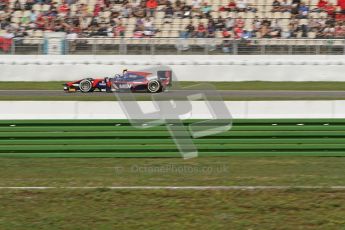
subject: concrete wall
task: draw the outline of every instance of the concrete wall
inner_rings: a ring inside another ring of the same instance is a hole
[[[0,115],[0,119],[126,119],[126,115],[120,106],[118,102],[106,102],[58,101],[1,101],[0,106],[1,110]],[[234,118],[345,118],[345,100],[337,101],[230,101],[224,102]],[[184,118],[194,119],[211,118],[210,114],[205,103],[200,101],[194,101],[192,104],[192,109],[191,113],[185,115]],[[141,107],[145,113],[155,111],[154,103],[147,101],[139,102]]]
[[[199,56],[187,55],[145,56],[141,55],[135,56],[128,55],[124,56],[93,56],[87,55],[83,56],[79,55],[63,56],[29,56],[4,55],[0,57],[0,81],[54,81],[73,80],[88,77],[99,77],[112,76],[116,73],[120,73],[124,67],[133,70],[139,70],[154,66],[167,65],[171,67],[180,81],[345,81],[345,56],[276,56],[272,55],[268,56],[231,56],[227,55]]]

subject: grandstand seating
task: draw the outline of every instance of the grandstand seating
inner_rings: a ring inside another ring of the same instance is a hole
[[[320,19],[323,25],[327,19],[328,15],[326,11],[311,11],[317,7],[318,0],[307,0],[305,3],[310,9],[307,17],[297,17],[289,11],[283,12],[273,12],[273,0],[249,0],[248,3],[254,10],[249,10],[242,12],[231,12],[219,10],[224,6],[228,5],[231,0],[200,0],[200,7],[205,3],[209,4],[212,9],[209,16],[214,19],[220,17],[224,19],[230,17],[234,19],[243,19],[243,30],[253,32],[253,37],[262,38],[262,33],[254,29],[254,20],[260,20],[267,19],[273,22],[279,19],[279,27],[281,32],[288,32],[292,23],[299,27],[307,26],[315,19]],[[60,0],[53,0],[53,2],[48,4],[42,3],[35,3],[32,7],[32,11],[36,12],[38,18],[50,11],[55,7],[59,10],[56,18],[69,18],[78,17],[81,4],[86,4],[89,15],[87,15],[84,26],[87,28],[84,31],[90,32],[91,25],[94,17],[98,22],[98,25],[104,24],[110,29],[104,35],[96,34],[92,35],[88,34],[88,36],[97,37],[101,36],[106,37],[116,37],[120,35],[112,32],[116,29],[111,26],[111,22],[114,17],[114,12],[118,12],[116,20],[118,26],[120,21],[125,27],[123,37],[133,37],[133,31],[136,27],[137,19],[134,17],[125,18],[121,17],[121,11],[124,7],[124,3],[116,4],[111,4],[101,10],[95,18],[95,9],[101,2],[97,0],[79,0],[68,6],[69,12],[67,15],[58,8],[64,3]],[[155,37],[180,37],[182,32],[190,22],[196,27],[201,23],[206,26],[210,19],[205,17],[198,11],[193,11],[190,18],[184,18],[174,17],[166,24],[165,11],[166,5],[163,4],[158,6],[152,19],[155,30]],[[23,36],[31,38],[42,38],[45,34],[41,29],[29,26],[31,20],[25,20],[25,18],[30,18],[31,10],[16,10],[16,5],[18,1],[23,8],[27,0],[9,0],[8,7],[14,11],[11,14],[11,25],[12,31],[19,27],[25,27],[26,31]],[[317,31],[309,29],[304,34],[300,28],[296,33],[295,38],[317,38],[318,35]],[[336,15],[340,22],[339,27],[341,31],[338,38],[345,38],[345,24],[341,13]],[[218,29],[212,37],[220,38],[223,37],[222,31]],[[4,22],[4,16],[6,13],[3,8],[0,12],[0,21]],[[3,27],[0,31],[0,36],[5,36],[8,31]],[[195,0],[187,0],[186,5],[193,5]],[[336,6],[338,0],[329,0],[329,2]],[[336,11],[341,12],[340,6],[337,6]],[[231,31],[232,37],[236,37],[235,32]],[[131,0],[128,4],[134,4],[135,0]],[[334,36],[325,36],[325,38],[334,38]],[[66,27],[70,26],[68,22]],[[143,36],[147,38],[152,36]],[[4,2],[8,0],[0,0]],[[17,36],[15,32],[13,36]]]

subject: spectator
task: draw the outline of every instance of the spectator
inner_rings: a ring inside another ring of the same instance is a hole
[[[236,0],[236,4],[237,8],[238,11],[243,12],[247,11],[248,5],[247,0]]]
[[[215,37],[215,33],[216,29],[214,25],[214,24],[209,22],[207,28],[207,37],[209,38],[213,38]]]
[[[101,6],[99,4],[95,4],[94,11],[93,10],[93,15],[94,17],[98,17],[100,12],[102,11]]]
[[[334,17],[335,17],[336,9],[336,8],[333,4],[329,2],[324,8],[324,9],[327,13],[329,16]]]
[[[184,18],[192,18],[192,14],[191,13],[192,9],[191,6],[187,5],[183,3],[182,10],[183,19]]]
[[[319,11],[319,12],[324,10],[326,6],[328,3],[328,1],[326,0],[319,0],[318,5],[317,3],[317,8]]]
[[[222,36],[224,39],[222,43],[222,51],[225,53],[229,53],[231,50],[231,41],[230,43],[231,34],[225,27],[222,31]]]
[[[344,34],[345,36],[342,25],[343,24],[339,23],[335,26],[335,30],[334,37],[337,39],[341,39],[345,37]]]
[[[292,0],[291,11],[291,13],[296,15],[297,14],[299,13],[299,5],[300,7],[301,0]]]
[[[235,20],[231,17],[227,17],[229,18],[226,18],[225,22],[225,26],[227,30],[231,31],[234,27],[235,25]]]
[[[185,29],[185,33],[184,37],[187,38],[194,37],[195,33],[195,28],[192,23],[191,21],[186,27]]]
[[[61,16],[66,16],[69,10],[69,8],[68,4],[64,3],[62,4],[61,4],[58,11]]]
[[[223,28],[222,31],[222,37],[225,38],[230,38],[231,36],[230,32],[225,28]]]
[[[142,19],[140,18],[139,18],[136,20],[135,29],[133,30],[138,31],[144,31],[144,23]]]
[[[337,6],[339,6],[341,10],[341,12],[339,13],[344,14],[345,14],[345,0],[338,0],[337,2]]]
[[[8,1],[2,0],[0,2],[0,11],[2,11],[6,9],[8,7],[9,3]]]
[[[124,18],[129,18],[131,16],[132,12],[132,8],[130,4],[129,3],[125,3],[122,8],[121,12],[121,16]]]
[[[37,13],[33,10],[32,9],[29,16],[30,18],[30,22],[35,22],[37,19]]]
[[[125,33],[125,26],[123,26],[121,22],[115,27],[114,36],[117,37],[124,37]]]
[[[275,19],[271,24],[270,31],[270,37],[275,38],[281,37],[281,33],[282,29],[280,22],[280,20],[279,19]]]
[[[234,32],[235,39],[239,39],[242,38],[243,34],[243,29],[240,27],[235,27]]]
[[[212,10],[212,7],[210,5],[209,6],[207,2],[204,2],[203,7],[201,9],[202,14],[204,14],[201,16],[208,18],[210,18],[210,14]]]
[[[148,17],[145,17],[147,18],[143,20],[144,31],[144,35],[150,37],[154,36],[156,31],[156,30],[153,25],[153,21]]]
[[[198,38],[204,38],[206,35],[206,29],[203,23],[200,22],[197,28],[196,35]]]
[[[215,25],[216,29],[221,30],[225,27],[225,21],[220,15],[215,23]]]
[[[19,0],[16,0],[14,3],[14,10],[17,11],[21,10],[22,8],[21,4]]]
[[[236,20],[235,26],[238,27],[243,28],[245,24],[245,23],[241,16],[239,16]]]
[[[139,18],[143,18],[145,15],[145,4],[143,3],[133,8],[133,13],[132,11],[133,16]]]
[[[281,12],[282,11],[281,4],[279,0],[274,0],[272,4],[272,12]]]
[[[253,36],[252,32],[247,30],[243,30],[242,38],[245,39],[251,39]]]
[[[334,26],[330,25],[327,25],[323,30],[323,37],[329,39],[330,39],[334,38],[335,34],[335,30]]]
[[[173,9],[174,12],[178,18],[182,18],[183,16],[182,10],[183,4],[180,0],[176,0],[174,4],[174,6],[169,2],[168,6],[169,5],[171,5]]]
[[[254,32],[258,32],[261,28],[261,22],[259,18],[257,17],[259,16],[255,16],[254,20],[253,21],[253,26]]]
[[[290,2],[287,0],[283,0],[281,3],[281,11],[284,12],[290,12],[292,7]]]
[[[201,0],[192,0],[192,11],[197,12],[197,13],[200,12],[200,7],[202,6],[200,6],[201,4]]]
[[[147,0],[146,5],[146,10],[147,8],[146,15],[147,15],[151,17],[154,17],[154,14],[158,5],[157,1],[155,0]]]
[[[171,23],[174,15],[174,10],[171,4],[169,2],[168,4],[164,11],[165,13],[165,14],[164,18],[166,19],[165,22],[167,23]]]
[[[32,8],[35,3],[35,1],[33,0],[27,0],[24,6],[25,10],[32,10]]]
[[[302,2],[299,7],[298,10],[299,14],[299,18],[307,18],[308,13],[309,11],[309,7],[307,6],[306,5],[304,2]]]
[[[235,1],[234,0],[230,0],[229,5],[228,3],[227,9],[228,11],[233,12],[237,11],[237,7]]]
[[[264,26],[270,27],[271,25],[271,21],[266,17],[262,20],[261,24]]]

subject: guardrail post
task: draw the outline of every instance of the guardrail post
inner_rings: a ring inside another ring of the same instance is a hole
[[[320,54],[320,45],[317,45],[315,48],[315,54],[318,55]]]
[[[288,45],[288,54],[291,55],[292,55],[293,51],[293,46],[292,45]]]
[[[154,55],[155,53],[155,45],[152,39],[150,39],[150,51],[151,55]]]
[[[97,51],[97,48],[95,43],[93,43],[92,46],[92,54],[95,55]]]
[[[43,44],[39,43],[38,46],[37,54],[40,55],[40,54],[44,54],[43,51],[43,46],[42,48]]]
[[[237,55],[238,53],[238,44],[236,40],[234,40],[233,45],[233,55]]]
[[[15,39],[12,39],[12,40],[11,44],[12,42],[11,47],[11,54],[14,55],[15,53]]]
[[[263,44],[261,44],[260,54],[263,55],[267,54],[266,53],[266,46]]]
[[[120,54],[125,55],[127,54],[127,43],[126,43],[124,38],[122,36],[121,38],[119,47],[120,51],[119,49]]]
[[[205,41],[204,53],[206,56],[209,52],[209,48],[210,44],[209,43],[209,39],[206,38]]]

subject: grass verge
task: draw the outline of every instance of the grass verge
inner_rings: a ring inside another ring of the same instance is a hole
[[[26,190],[11,190],[1,189],[0,194],[0,229],[149,229],[256,229],[341,229],[345,223],[343,216],[345,209],[345,192],[338,190],[317,189],[317,190],[306,189],[235,191],[206,190],[202,191],[174,190],[114,190],[102,189],[80,190],[68,190],[58,189],[34,191]],[[345,158],[321,157],[216,157],[212,158],[198,158],[190,160],[174,159],[17,159],[0,159],[0,186],[112,186],[167,185],[173,186],[212,185],[319,185],[324,186],[345,185],[344,163]],[[166,172],[151,170],[160,167]],[[186,171],[175,169],[183,166]]]

